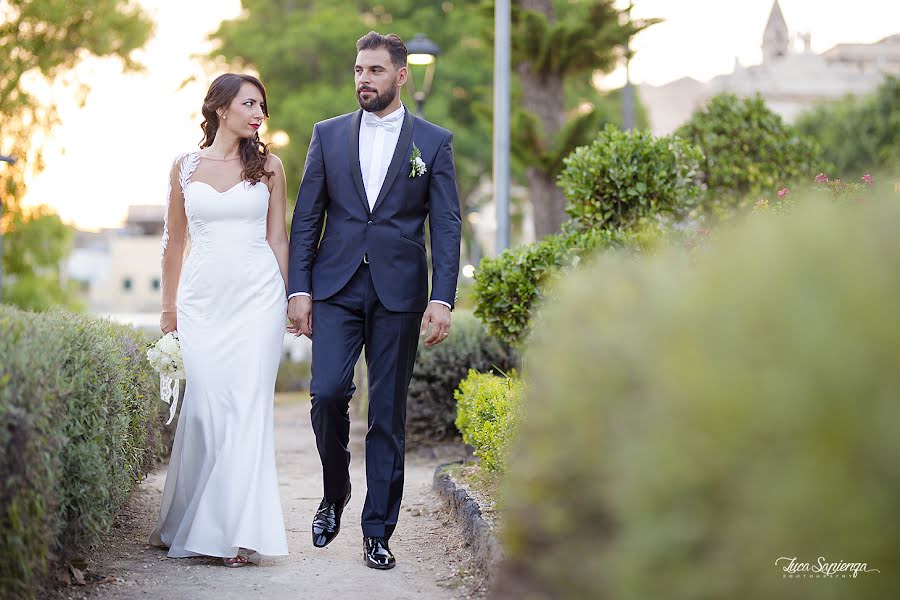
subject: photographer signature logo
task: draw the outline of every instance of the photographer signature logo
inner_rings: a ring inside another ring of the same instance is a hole
[[[798,562],[797,557],[783,557],[778,558],[775,562],[775,566],[781,566],[783,571],[783,578],[857,578],[860,573],[880,573],[880,570],[869,568],[866,562],[829,562],[822,556],[818,557],[818,561],[812,564],[807,562]]]

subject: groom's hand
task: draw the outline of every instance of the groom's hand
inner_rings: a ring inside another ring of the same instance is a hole
[[[449,335],[451,320],[451,310],[446,306],[437,302],[430,302],[423,316],[422,324],[420,335],[425,335],[430,323],[432,332],[425,339],[425,347],[431,347],[445,340]]]
[[[312,301],[309,296],[302,295],[295,296],[289,300],[288,309],[288,317],[291,322],[299,331],[299,333],[305,335],[311,339],[312,337]]]

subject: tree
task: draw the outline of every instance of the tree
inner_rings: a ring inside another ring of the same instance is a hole
[[[426,118],[453,131],[457,170],[463,209],[472,208],[470,195],[481,179],[491,175],[492,146],[491,95],[493,61],[492,6],[481,0],[414,2],[410,0],[386,0],[376,5],[358,0],[337,7],[323,0],[243,0],[243,16],[225,23],[211,36],[221,44],[213,55],[223,57],[236,68],[257,70],[268,89],[272,128],[288,132],[290,145],[277,150],[286,167],[289,188],[297,189],[314,122],[359,108],[353,93],[352,67],[355,56],[355,41],[369,30],[397,33],[406,40],[421,31],[441,47],[433,88],[425,106]],[[514,126],[515,176],[524,180],[526,168],[534,165],[546,175],[544,185],[556,191],[554,180],[562,165],[562,158],[575,146],[589,142],[605,122],[619,122],[618,95],[599,93],[589,81],[594,68],[607,69],[614,64],[617,46],[604,54],[581,38],[606,39],[611,33],[592,29],[599,21],[578,22],[589,10],[560,3],[568,17],[567,25],[577,33],[553,43],[568,44],[571,37],[581,45],[571,51],[566,73],[577,71],[585,77],[567,79],[559,119],[575,119],[556,140],[539,133],[540,124],[520,111]],[[539,93],[531,89],[524,95],[519,85],[514,92],[514,104],[521,104],[526,96]],[[412,99],[404,92],[404,104],[413,108]],[[631,23],[625,31],[637,30],[641,23]],[[413,66],[413,75],[420,82],[422,74]],[[617,32],[619,12],[614,13]],[[588,6],[579,0],[579,7]]]
[[[27,80],[37,78],[51,82],[72,68],[87,54],[120,57],[128,70],[138,66],[130,57],[131,52],[145,43],[152,31],[152,22],[132,0],[3,0],[0,4],[0,115],[0,154],[12,155],[19,159],[15,166],[0,166],[4,181],[0,193],[4,213],[0,225],[6,247],[3,256],[4,288],[10,286],[8,301],[30,308],[43,308],[48,302],[66,304],[74,297],[59,283],[59,263],[68,252],[71,236],[66,226],[45,207],[29,212],[23,210],[20,201],[25,192],[24,180],[26,169],[34,173],[42,169],[40,147],[31,142],[37,133],[46,133],[56,122],[55,106],[29,92]]]
[[[71,282],[61,283],[61,263],[70,252],[74,235],[71,227],[64,224],[59,217],[44,205],[30,212],[11,212],[4,228],[4,302],[32,311],[43,311],[55,306],[79,307],[75,286]]]
[[[852,181],[868,171],[881,171],[894,174],[900,173],[900,79],[890,76],[874,94],[862,97],[848,97],[842,100],[821,105],[801,116],[797,123],[798,130],[818,140],[822,147],[824,158],[835,166],[834,174]]]
[[[605,122],[619,122],[618,116],[609,112],[608,103],[590,82],[594,72],[610,72],[622,57],[625,43],[632,37],[659,20],[631,20],[626,11],[615,8],[613,0],[517,0],[513,6],[511,41],[513,66],[519,77],[518,102],[513,114],[511,147],[515,149],[518,159],[525,164],[530,200],[534,210],[536,235],[540,237],[556,232],[565,219],[565,198],[555,183],[565,157],[576,147],[588,143]]]
[[[458,176],[463,202],[482,176],[490,172],[491,148],[488,109],[492,62],[492,48],[482,33],[489,22],[473,2],[413,2],[409,0],[386,0],[375,5],[358,0],[336,4],[322,0],[243,0],[243,16],[223,23],[211,37],[221,43],[213,54],[222,56],[236,68],[256,70],[268,89],[272,129],[288,132],[290,145],[277,151],[285,164],[289,189],[295,189],[299,182],[313,125],[318,121],[359,108],[354,94],[353,73],[356,40],[370,30],[395,33],[408,40],[417,32],[424,32],[441,47],[433,88],[425,106],[426,118],[453,131]],[[406,87],[402,97],[407,108],[415,107]],[[420,84],[422,73],[413,65],[413,75]]]

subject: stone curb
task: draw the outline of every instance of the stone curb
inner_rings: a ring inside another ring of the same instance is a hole
[[[493,521],[490,517],[486,517],[483,511],[484,506],[470,493],[465,486],[453,480],[445,470],[449,466],[463,464],[463,460],[440,465],[436,468],[432,488],[439,494],[451,518],[456,521],[465,541],[471,548],[474,560],[474,566],[489,584],[493,583],[504,555],[503,550],[495,531]]]

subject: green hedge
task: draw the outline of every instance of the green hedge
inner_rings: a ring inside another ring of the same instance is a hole
[[[64,564],[75,552],[97,541],[109,525],[133,484],[144,476],[163,454],[164,405],[159,401],[159,380],[145,359],[145,336],[128,327],[65,312],[30,313],[0,305],[0,545],[0,598],[27,598],[36,595],[47,582],[47,573],[57,564]]]
[[[676,214],[687,209],[696,201],[700,191],[700,166],[703,156],[699,149],[676,137],[654,137],[646,130],[622,131],[609,123],[592,144],[576,148],[564,161],[565,166],[559,177],[559,183],[567,200],[566,212],[572,218],[574,227],[582,230],[628,228],[637,225],[641,219],[659,214]]]
[[[283,393],[309,390],[311,376],[310,361],[302,361],[294,362],[286,358],[282,358],[278,370],[275,383],[275,393]]]
[[[454,393],[457,403],[456,426],[462,434],[463,441],[473,447],[483,466],[491,471],[504,472],[507,458],[507,450],[521,417],[520,405],[524,390],[523,384],[514,370],[504,376],[498,376],[491,373],[480,373],[472,369]]]
[[[469,313],[455,310],[452,317],[451,334],[445,341],[431,348],[426,348],[420,338],[415,368],[408,390],[406,432],[408,445],[452,439],[458,435],[455,425],[456,411],[454,391],[467,374],[470,368],[485,372],[496,369],[503,372],[515,369],[518,365],[518,355],[507,344],[488,335],[483,325]]]
[[[853,598],[863,600],[893,597],[900,588],[900,521],[895,516],[900,503],[899,434],[900,330],[896,325],[900,280],[900,208],[892,196],[887,202],[869,201],[851,208],[811,202],[780,219],[753,219],[716,241],[713,250],[690,259],[676,250],[648,259],[610,257],[568,280],[531,342],[525,417],[513,447],[503,496],[504,542],[509,561],[499,597],[700,600],[726,598],[759,598],[792,600]],[[780,556],[815,565],[821,555],[828,562],[864,562],[879,572],[827,581],[787,578]]]
[[[821,150],[815,139],[803,135],[794,127],[785,123],[781,117],[769,109],[761,97],[741,99],[729,92],[714,97],[694,113],[689,120],[676,131],[676,135],[699,147],[705,156],[702,166],[707,188],[705,204],[710,209],[713,205],[734,206],[749,195],[778,189],[799,179],[811,178],[827,168],[821,157]]]

